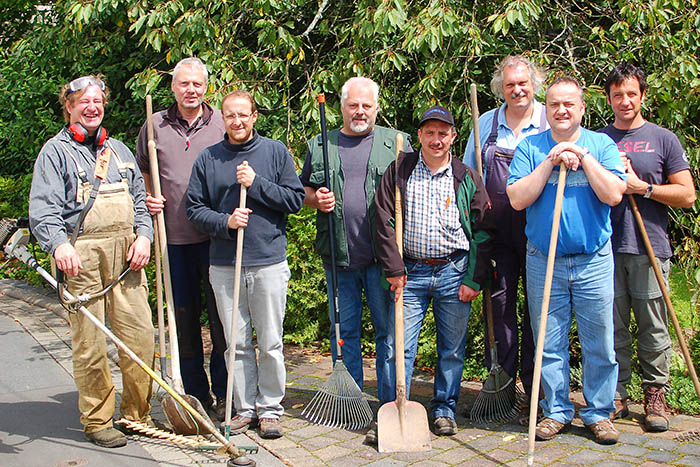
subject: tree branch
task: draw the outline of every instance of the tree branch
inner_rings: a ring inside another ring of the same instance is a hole
[[[322,17],[323,12],[328,4],[329,0],[324,0],[319,7],[318,11],[314,17],[312,21],[307,28],[301,35],[301,37],[307,37],[310,33],[315,27],[318,22]]]

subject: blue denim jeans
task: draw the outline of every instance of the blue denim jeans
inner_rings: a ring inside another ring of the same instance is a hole
[[[468,261],[468,255],[464,253],[449,261],[446,265],[429,266],[405,259],[408,274],[407,283],[404,290],[405,359],[407,396],[410,392],[410,386],[420,330],[431,299],[437,334],[437,364],[434,380],[434,394],[431,403],[430,413],[434,418],[443,417],[455,418],[464,363],[468,324],[471,304],[459,301],[458,294]]]
[[[563,423],[569,423],[574,417],[574,406],[569,397],[570,370],[569,363],[569,332],[572,322],[572,309],[576,317],[579,339],[582,347],[583,367],[583,393],[587,405],[578,413],[586,426],[608,417],[614,409],[614,397],[618,372],[614,349],[613,300],[613,258],[611,245],[609,241],[595,253],[571,255],[556,257],[543,353],[542,372],[542,387],[546,398],[540,403],[545,416]],[[533,334],[537,337],[539,328],[547,257],[529,242],[527,252],[527,289]]]
[[[380,404],[395,400],[394,335],[394,319],[393,308],[390,308],[391,298],[389,292],[382,287],[380,282],[381,268],[377,263],[358,270],[337,270],[338,288],[338,302],[340,318],[340,331],[344,344],[342,348],[343,360],[349,372],[360,388],[363,389],[363,375],[361,346],[362,316],[362,292],[364,291],[375,330],[377,387]],[[335,317],[332,303],[329,308],[331,325],[330,336],[333,362],[335,363],[336,355]],[[325,268],[328,292],[331,297],[330,284],[330,269]]]

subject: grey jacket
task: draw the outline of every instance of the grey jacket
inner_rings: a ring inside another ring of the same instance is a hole
[[[29,202],[29,215],[32,232],[43,250],[52,254],[59,245],[67,242],[83,206],[77,199],[79,180],[77,167],[72,157],[67,153],[66,148],[71,151],[91,183],[95,183],[93,177],[96,158],[96,152],[91,145],[80,144],[73,139],[67,129],[63,128],[58,134],[46,142],[42,148],[35,162]],[[152,221],[145,204],[146,195],[144,181],[131,151],[121,142],[109,137],[105,144],[110,147],[128,167],[127,180],[134,205],[134,223],[135,233],[153,240],[153,232]],[[115,183],[121,180],[116,161],[112,160],[109,165],[107,177],[103,183]]]

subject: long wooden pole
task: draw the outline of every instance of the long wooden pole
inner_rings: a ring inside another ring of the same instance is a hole
[[[566,181],[566,166],[562,162],[559,167],[559,173],[552,224],[548,255],[546,268],[545,279],[537,341],[530,406],[528,437],[528,466],[532,466],[534,462],[535,436],[537,407],[538,407],[542,365],[544,341],[546,334],[547,321],[555,261],[564,190]]]
[[[628,199],[645,247],[649,260],[654,272],[670,317],[676,333],[681,350],[694,386],[695,392],[700,402],[700,385],[692,359],[687,346],[665,282],[643,221],[643,219],[633,195],[629,194]]]

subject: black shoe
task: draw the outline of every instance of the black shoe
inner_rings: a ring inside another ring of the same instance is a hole
[[[457,428],[456,422],[453,418],[442,416],[444,417],[438,417],[434,422],[434,433],[439,436],[451,436],[456,434]]]
[[[371,423],[367,432],[366,433],[364,443],[370,445],[375,446],[378,444],[378,440],[377,423],[375,419]]]

